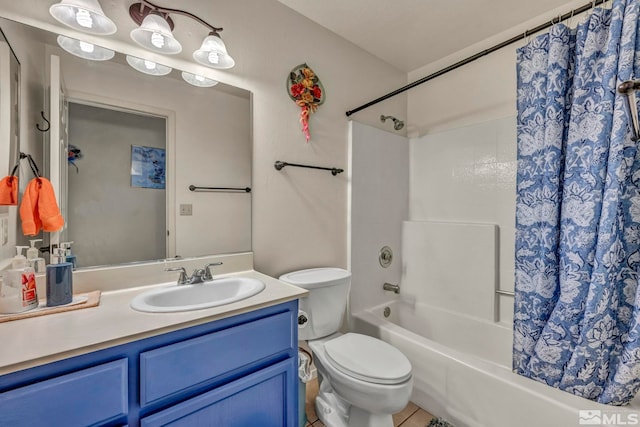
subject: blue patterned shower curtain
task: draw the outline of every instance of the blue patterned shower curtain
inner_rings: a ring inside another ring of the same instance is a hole
[[[518,161],[516,215],[516,271],[513,358],[514,372],[582,397],[607,404],[622,405],[629,402],[640,388],[640,292],[638,285],[640,265],[640,153],[629,137],[623,99],[616,91],[617,83],[640,75],[638,24],[639,0],[614,0],[611,10],[596,9],[587,20],[573,30],[563,25],[555,25],[549,33],[536,38],[518,51]]]

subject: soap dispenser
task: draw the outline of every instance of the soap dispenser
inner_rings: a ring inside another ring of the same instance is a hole
[[[51,264],[46,266],[46,294],[47,306],[52,307],[71,303],[73,298],[72,285],[72,264],[64,261],[66,258],[65,249],[61,248],[55,248],[51,260]]]
[[[45,262],[44,258],[39,257],[39,250],[35,246],[36,241],[41,243],[42,239],[32,239],[30,241],[31,247],[27,250],[27,254],[26,258],[27,260],[27,264],[34,269],[35,273],[45,273]]]
[[[60,248],[64,249],[64,255],[65,257],[64,262],[69,262],[72,264],[72,268],[75,272],[77,266],[76,265],[76,257],[71,251],[71,245],[75,242],[71,241],[69,242],[64,242],[60,244]]]
[[[34,270],[27,265],[26,257],[22,255],[22,251],[27,246],[16,246],[17,254],[12,260],[11,269],[3,271],[3,281],[0,291],[0,313],[6,314],[11,313],[18,313],[39,307],[38,302],[36,284]]]

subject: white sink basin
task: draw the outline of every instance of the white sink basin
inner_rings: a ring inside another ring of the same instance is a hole
[[[228,304],[248,298],[261,292],[266,287],[262,281],[256,279],[243,277],[233,277],[214,280],[194,285],[175,285],[151,290],[134,297],[130,304],[134,310],[146,312],[169,312],[188,311],[208,308]]]

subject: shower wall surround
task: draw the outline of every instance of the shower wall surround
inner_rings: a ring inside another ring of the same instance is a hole
[[[410,206],[409,219],[413,221],[438,221],[468,223],[496,224],[499,230],[498,247],[498,262],[499,270],[497,287],[512,292],[514,279],[515,200],[516,152],[516,119],[512,116],[417,138],[411,139],[410,172]],[[500,295],[499,300],[499,320],[511,324],[513,316],[513,297]],[[460,260],[460,267],[464,269],[465,261]]]
[[[402,222],[408,218],[409,198],[409,140],[405,137],[355,122],[350,122],[349,161],[349,241],[351,246],[349,253],[349,269],[353,272],[350,299],[350,309],[352,313],[383,303],[393,294],[382,290],[383,283],[400,284],[402,260],[401,248]],[[384,246],[389,246],[393,252],[393,260],[389,267],[383,269],[378,260],[379,251]]]

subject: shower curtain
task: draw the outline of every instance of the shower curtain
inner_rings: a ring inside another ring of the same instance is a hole
[[[640,388],[640,295],[638,285],[640,259],[640,154],[629,136],[623,97],[615,91],[618,83],[639,76],[638,1],[614,0],[612,9],[595,9],[588,19],[573,30],[562,24],[554,26],[550,33],[537,37],[519,50],[517,64],[518,158],[516,216],[515,303],[513,357],[514,372],[580,396],[606,404],[621,405],[628,403]]]

